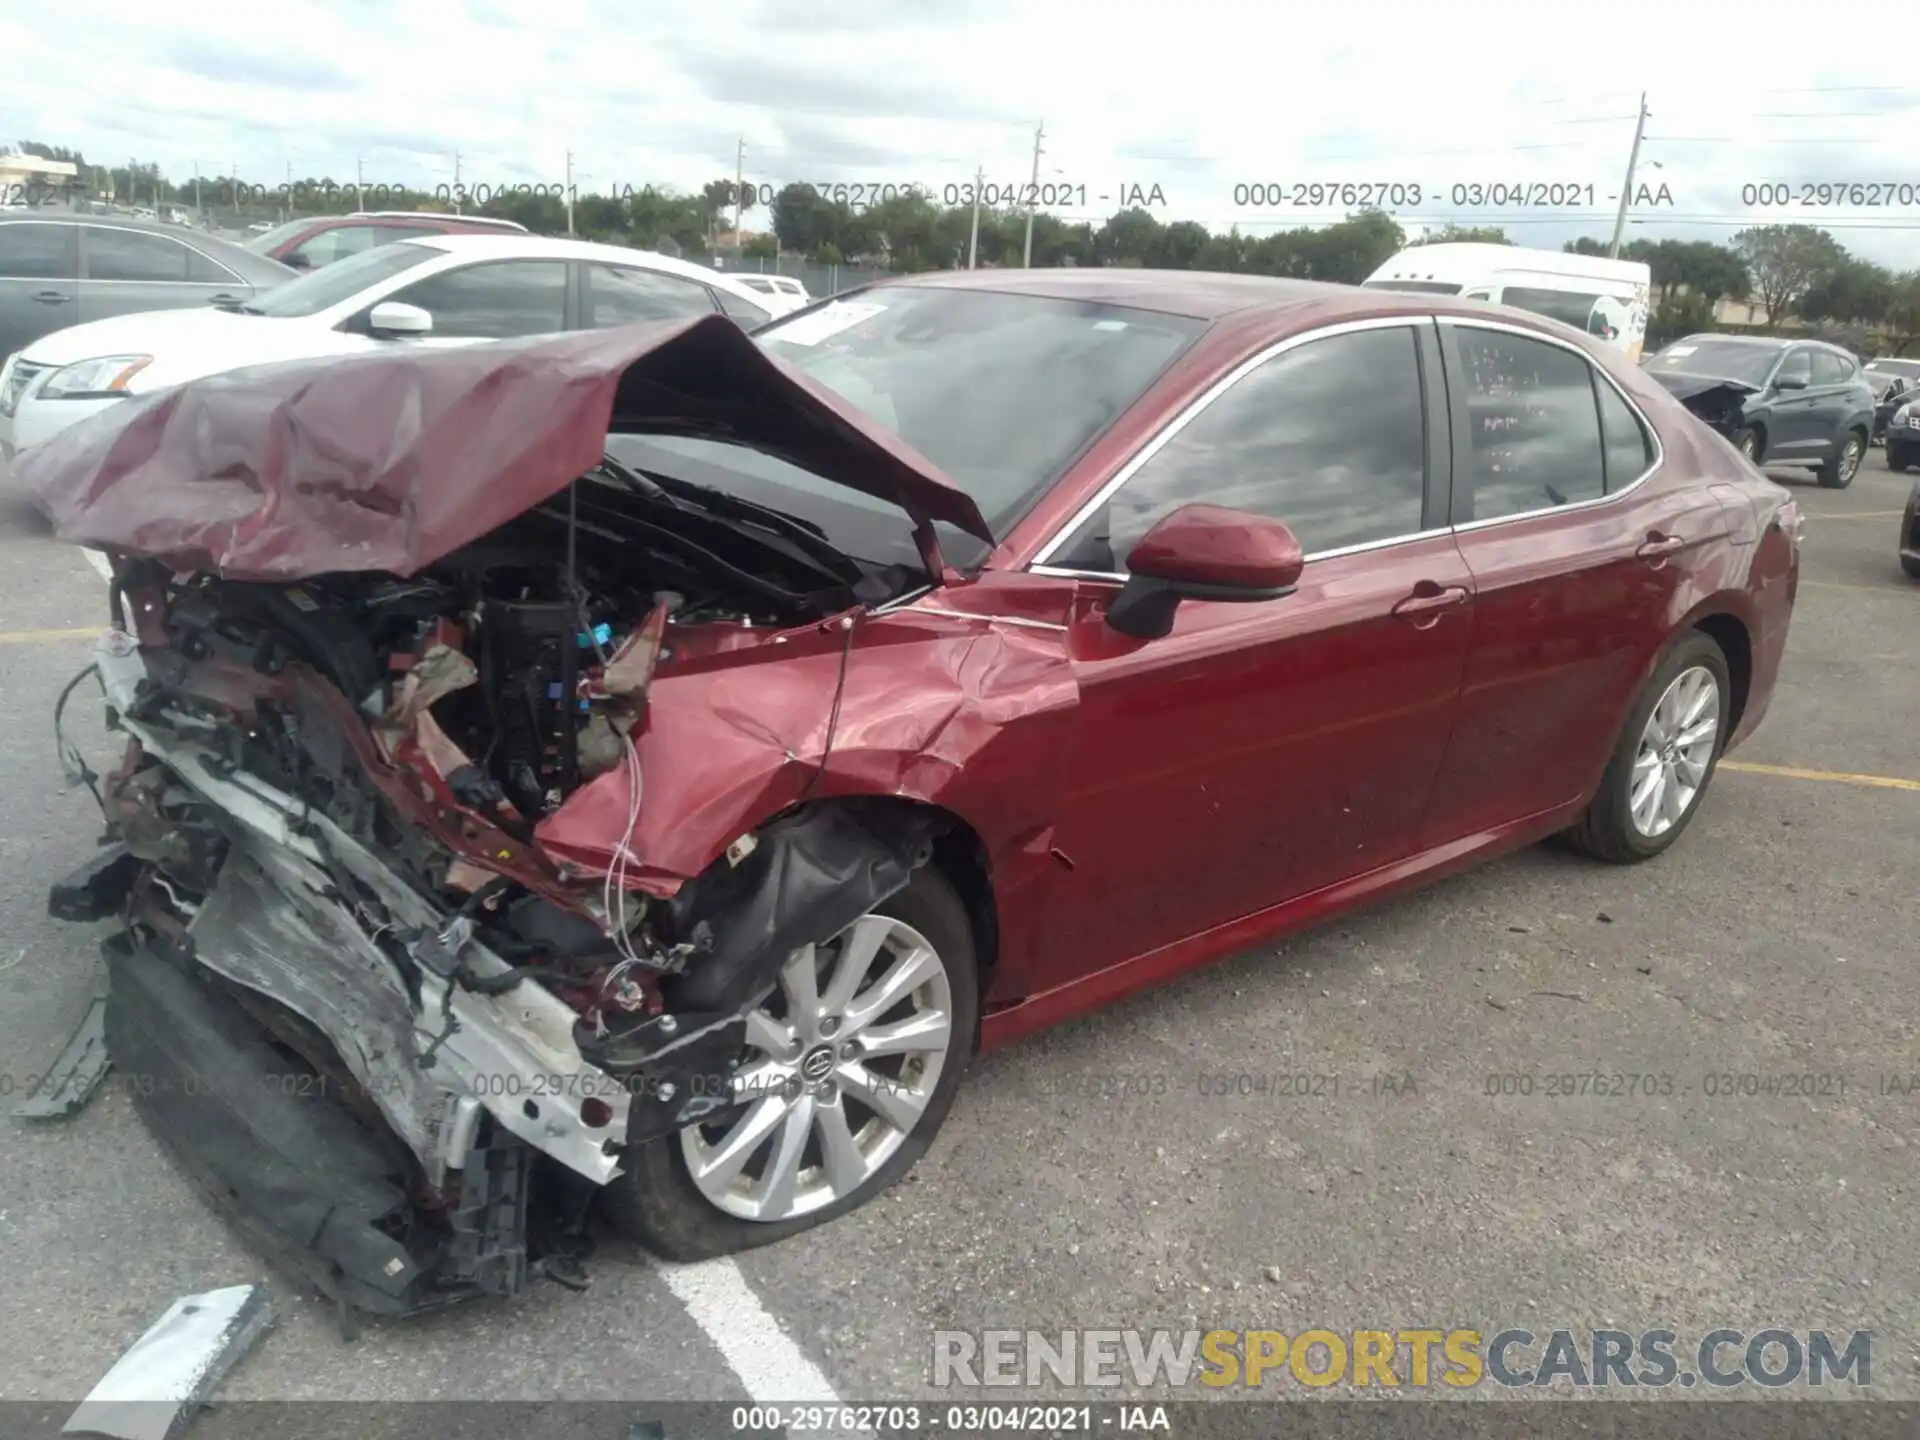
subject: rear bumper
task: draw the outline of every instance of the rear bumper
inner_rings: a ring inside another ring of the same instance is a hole
[[[482,1293],[512,1294],[524,1287],[528,1266],[525,1219],[530,1150],[509,1134],[475,1147],[461,1176],[459,1200],[437,1214],[415,1206],[417,1168],[398,1139],[355,1118],[336,1084],[271,1043],[261,1024],[234,995],[200,968],[122,933],[103,944],[110,984],[105,1020],[109,1053],[142,1118],[212,1205],[266,1254],[347,1306],[377,1314],[401,1315]]]

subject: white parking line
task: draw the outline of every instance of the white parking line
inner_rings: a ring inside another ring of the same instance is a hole
[[[83,548],[82,552],[88,562],[104,579],[111,581],[113,577],[111,567],[107,557],[104,553],[96,550]]]
[[[755,1403],[836,1406],[841,1401],[826,1377],[803,1353],[760,1302],[733,1260],[723,1258],[691,1264],[660,1264],[660,1270],[670,1290],[726,1360]],[[824,1433],[867,1440],[868,1431],[838,1430]]]

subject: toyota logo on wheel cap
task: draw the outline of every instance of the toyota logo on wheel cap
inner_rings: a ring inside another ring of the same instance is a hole
[[[825,1080],[831,1075],[834,1065],[834,1054],[831,1047],[823,1045],[815,1048],[804,1057],[800,1066],[800,1073],[808,1083],[817,1084]]]

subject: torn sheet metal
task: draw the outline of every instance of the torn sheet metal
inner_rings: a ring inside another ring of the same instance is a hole
[[[63,1427],[63,1433],[111,1436],[126,1440],[177,1440],[228,1373],[269,1328],[274,1318],[264,1290],[258,1285],[243,1285],[184,1297],[174,1303],[101,1379]]]
[[[729,317],[715,316],[445,349],[397,346],[362,355],[246,367],[126,399],[21,454],[15,472],[65,541],[235,579],[288,580],[332,572],[381,571],[407,577],[548,499],[602,462],[609,431],[714,436],[780,457],[826,479],[900,506],[927,532],[940,520],[991,543],[993,536],[974,500],[923,456],[826,389],[760,349]]]
[[[83,1109],[112,1064],[105,1039],[106,996],[95,996],[89,1009],[52,1066],[34,1089],[32,1096],[14,1110],[15,1117],[38,1120],[68,1118]]]

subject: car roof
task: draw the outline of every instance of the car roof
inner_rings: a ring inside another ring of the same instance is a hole
[[[705,266],[647,250],[568,238],[512,233],[468,233],[413,236],[399,243],[438,249],[451,254],[476,258],[487,256],[589,260],[639,266],[725,288],[732,292],[743,290],[731,276]]]
[[[1438,298],[1321,282],[1228,272],[1093,267],[1034,270],[975,270],[918,274],[880,283],[981,290],[1133,307],[1204,320],[1257,311],[1274,312],[1312,305],[1372,313],[1391,303],[1394,309],[1428,309],[1421,303]]]
[[[495,217],[432,212],[387,210],[383,211],[356,211],[340,217],[324,217],[352,221],[379,220],[401,224],[423,220],[452,225],[465,225],[511,233],[529,233],[526,227],[518,222]]]
[[[181,242],[224,264],[251,284],[271,286],[296,278],[301,272],[244,248],[237,243],[189,227],[116,214],[103,215],[61,211],[50,213],[40,210],[27,213],[0,213],[0,225],[27,223],[49,223],[92,226],[158,235]]]

